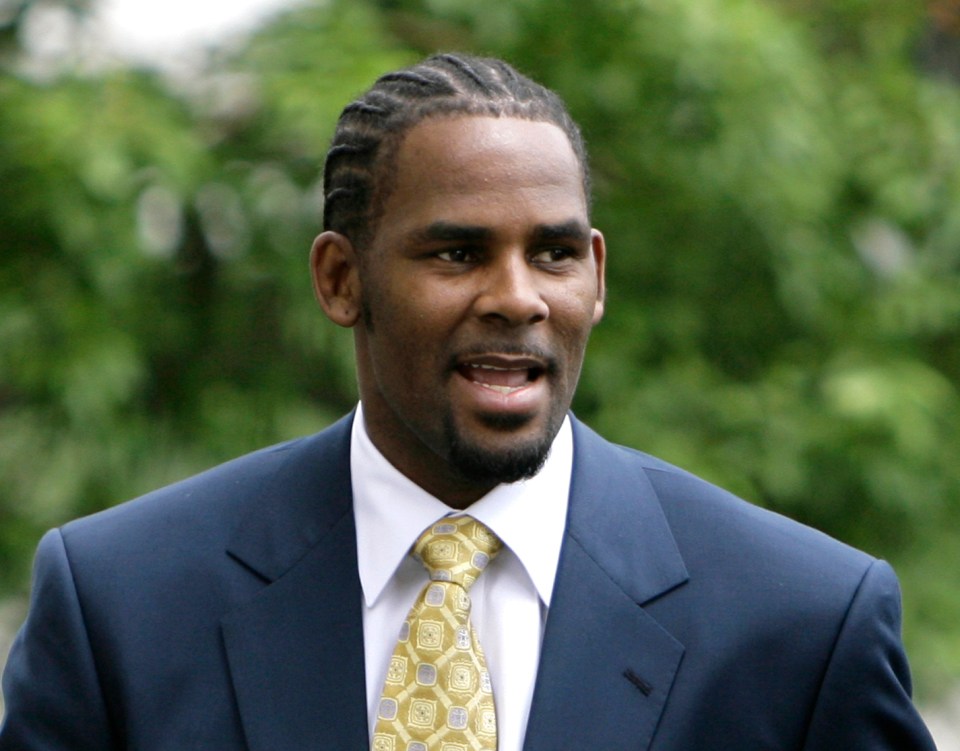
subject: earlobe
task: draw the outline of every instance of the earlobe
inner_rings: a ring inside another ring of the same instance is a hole
[[[316,238],[313,244],[310,257],[310,265],[314,291],[320,305],[329,319],[339,326],[352,327],[358,322],[360,314],[360,284],[356,251],[348,237],[336,232],[326,230]]]
[[[601,320],[604,312],[606,292],[605,279],[605,272],[606,250],[604,237],[599,230],[591,229],[591,243],[597,277],[597,298],[594,311],[593,319],[593,323],[596,324]]]

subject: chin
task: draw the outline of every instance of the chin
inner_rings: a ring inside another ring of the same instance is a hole
[[[533,418],[523,415],[499,414],[485,417],[484,424],[502,434],[487,442],[473,441],[449,421],[446,427],[449,450],[449,462],[453,469],[467,480],[492,484],[511,483],[530,478],[537,474],[545,462],[562,417],[554,430],[542,430],[530,437],[519,437],[516,432],[530,424]]]

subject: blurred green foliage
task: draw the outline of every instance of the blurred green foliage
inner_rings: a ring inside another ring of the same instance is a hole
[[[577,413],[609,437],[676,462],[756,502],[798,518],[896,564],[905,592],[907,640],[925,692],[960,676],[960,94],[942,50],[960,49],[957,27],[944,23],[944,3],[845,0],[325,0],[279,16],[241,45],[220,51],[190,75],[172,79],[145,69],[86,66],[76,50],[39,66],[17,36],[32,4],[7,0],[0,15],[0,588],[26,587],[30,554],[43,528],[125,499],[266,443],[319,429],[350,408],[355,397],[350,335],[327,324],[313,302],[306,267],[307,249],[320,224],[319,170],[336,115],[380,73],[442,48],[500,55],[564,95],[588,139],[595,176],[595,224],[605,232],[610,253],[608,314],[594,335],[576,404]],[[83,3],[62,6],[82,15]]]

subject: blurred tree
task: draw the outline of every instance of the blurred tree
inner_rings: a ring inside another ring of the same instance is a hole
[[[785,512],[895,562],[905,584],[909,644],[927,687],[960,672],[960,467],[955,459],[960,448],[960,93],[924,51],[939,19],[922,4],[844,0],[386,0],[331,0],[287,12],[238,47],[220,51],[192,76],[172,82],[155,72],[88,66],[77,44],[39,62],[16,27],[28,13],[11,0],[1,10],[0,85],[0,223],[4,238],[0,271],[0,576],[3,587],[25,586],[28,557],[41,530],[266,443],[318,429],[350,407],[355,397],[350,336],[324,323],[312,300],[306,269],[307,248],[320,223],[319,169],[336,114],[378,74],[436,49],[460,48],[503,56],[562,93],[588,136],[596,182],[595,219],[611,247],[609,314],[594,336],[575,409],[608,436],[676,462],[766,506]]]
[[[310,242],[320,223],[319,170],[338,109],[378,72],[411,59],[388,38],[372,8],[344,2],[302,11],[264,31],[238,56],[225,54],[174,87],[157,72],[84,66],[81,43],[38,64],[28,48],[6,58],[0,76],[0,221],[4,235],[0,291],[0,585],[24,587],[32,549],[42,529],[132,496],[268,442],[314,431],[349,409],[355,399],[350,338],[323,326],[312,299],[306,263]]]

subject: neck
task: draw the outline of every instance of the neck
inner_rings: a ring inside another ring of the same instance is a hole
[[[366,432],[371,441],[380,453],[401,473],[428,493],[453,509],[463,510],[488,493],[500,483],[495,480],[479,480],[468,478],[453,469],[447,461],[424,446],[422,452],[404,452],[402,457],[397,456],[391,445],[379,439],[376,431],[372,427],[369,416],[365,411],[364,416]]]

